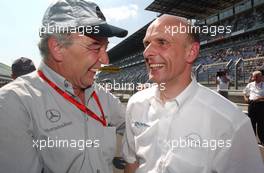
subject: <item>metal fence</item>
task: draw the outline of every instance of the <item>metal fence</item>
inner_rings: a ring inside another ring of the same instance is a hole
[[[235,89],[239,89],[245,87],[245,86],[250,80],[251,73],[256,70],[264,70],[264,57],[255,57],[257,58],[245,59],[239,59],[235,61],[233,61],[218,63],[203,65],[198,65],[194,67],[193,66],[193,71],[198,81],[199,82],[205,85],[215,85],[216,77],[217,72],[226,70],[228,74],[228,75],[231,79],[231,84],[234,88]]]

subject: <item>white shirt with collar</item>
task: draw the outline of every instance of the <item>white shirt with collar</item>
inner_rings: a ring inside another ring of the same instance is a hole
[[[107,121],[111,126],[104,127],[101,123],[88,116],[60,95],[43,80],[38,75],[36,71],[30,74],[19,78],[0,89],[0,170],[4,172],[21,173],[40,173],[44,167],[44,173],[50,172],[59,173],[110,173],[113,171],[112,162],[115,152],[116,142],[116,130],[124,130],[125,113],[125,109],[118,99],[98,86],[95,85],[85,90],[85,105],[99,116],[102,116],[99,108],[91,94],[94,90],[98,96]],[[39,68],[49,80],[53,82],[61,89],[71,95],[78,100],[78,97],[74,95],[72,85],[66,80],[43,63],[42,63]],[[40,139],[43,145],[49,140],[52,147],[44,147],[40,150],[35,144],[37,140],[40,147]]]
[[[264,82],[256,83],[255,81],[253,82],[252,82],[248,84],[247,85],[244,90],[243,93],[248,96],[249,96],[249,100],[255,100],[259,98],[257,97],[264,97]]]
[[[242,113],[240,109],[227,100],[219,96],[212,91],[200,85],[193,79],[186,89],[175,98],[163,105],[159,99],[158,87],[153,87],[139,92],[132,96],[128,103],[126,115],[126,134],[124,139],[123,154],[125,159],[129,164],[138,161],[140,165],[136,172],[139,173],[169,173],[173,172],[188,173],[210,173],[214,172],[223,173],[247,173],[251,172],[258,173],[262,173],[264,169],[263,164],[254,134],[248,117]]]
[[[224,78],[224,77],[219,77],[218,75],[217,80],[219,83],[217,86],[217,91],[228,91],[229,83],[229,81],[225,81]],[[226,76],[226,78],[230,80],[228,76]]]

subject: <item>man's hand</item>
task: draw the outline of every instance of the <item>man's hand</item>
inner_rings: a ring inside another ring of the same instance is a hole
[[[127,163],[124,170],[124,173],[135,173],[136,170],[139,166],[140,165],[136,162],[132,163]]]
[[[246,103],[249,103],[249,97],[245,95],[244,94],[244,99]]]

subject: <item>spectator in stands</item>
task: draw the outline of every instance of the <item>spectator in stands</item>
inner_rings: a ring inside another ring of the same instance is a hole
[[[138,92],[130,98],[127,106],[126,123],[126,132],[123,150],[124,158],[127,162],[125,170],[126,173],[138,172],[143,173],[179,172],[183,173],[190,172],[200,173],[204,172],[235,173],[263,173],[264,168],[257,142],[252,129],[249,118],[230,102],[209,89],[198,84],[193,76],[191,78],[192,65],[199,53],[199,40],[195,33],[170,32],[165,28],[187,27],[191,27],[187,20],[176,16],[167,15],[163,15],[152,22],[148,28],[143,42],[145,47],[144,54],[149,73],[149,78],[159,85]],[[212,143],[212,141],[218,143],[215,149]],[[160,84],[164,84],[165,89],[160,89]]]
[[[228,99],[228,91],[229,87],[230,79],[227,74],[227,73],[226,69],[225,71],[218,71],[216,76],[217,92],[221,95]]]
[[[32,60],[29,59],[24,57],[22,57],[14,61],[11,67],[12,71],[12,74],[11,75],[13,79],[15,79],[20,76],[30,73],[36,70],[36,69],[32,61]]]
[[[252,78],[253,82],[249,83],[244,90],[244,98],[247,104],[248,103],[249,103],[248,108],[248,116],[250,117],[251,121],[255,133],[256,135],[256,130],[258,135],[258,136],[262,145],[264,145],[264,83],[262,79],[262,75],[261,71],[254,71],[252,74]]]
[[[12,173],[77,173],[81,172],[100,173],[113,173],[112,161],[115,153],[116,143],[116,132],[123,132],[125,119],[123,107],[118,99],[94,83],[94,75],[101,65],[109,62],[107,52],[108,38],[113,36],[122,37],[127,36],[127,31],[107,24],[103,14],[95,3],[84,0],[58,0],[48,7],[42,22],[42,32],[39,46],[43,59],[38,71],[21,77],[0,89],[0,159],[0,166],[1,172]]]

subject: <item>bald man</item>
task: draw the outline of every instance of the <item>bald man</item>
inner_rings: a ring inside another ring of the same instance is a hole
[[[186,19],[174,16],[166,15],[162,15],[153,22],[148,28],[143,42],[145,47],[144,54],[150,79],[156,83],[157,85],[137,93],[130,98],[127,108],[126,121],[126,134],[124,139],[123,154],[127,164],[125,169],[125,173],[210,173],[246,173],[250,172],[259,173],[263,173],[263,165],[255,137],[248,117],[243,114],[240,109],[233,104],[216,93],[198,84],[195,79],[191,74],[192,69],[192,65],[199,53],[200,44],[199,39],[195,33],[191,32],[191,26]]]
[[[260,140],[261,145],[264,145],[264,83],[262,80],[262,75],[261,71],[254,71],[252,74],[252,82],[251,82],[245,87],[244,92],[244,96],[245,102],[249,104],[248,107],[248,116],[250,117],[251,121],[255,134],[258,133],[258,136]]]

